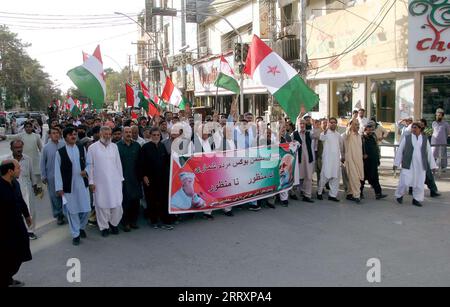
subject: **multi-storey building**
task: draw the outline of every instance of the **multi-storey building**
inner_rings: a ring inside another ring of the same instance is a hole
[[[196,106],[208,106],[222,112],[228,112],[233,97],[232,93],[215,87],[214,82],[219,71],[219,58],[222,53],[231,65],[239,79],[239,62],[235,61],[235,47],[241,37],[244,43],[250,43],[253,33],[258,35],[300,72],[304,72],[310,85],[320,97],[320,102],[312,113],[315,118],[333,116],[341,118],[343,125],[354,109],[365,108],[369,117],[374,116],[393,132],[390,139],[392,143],[398,134],[396,122],[408,116],[432,119],[436,108],[443,107],[448,114],[450,106],[450,27],[442,1],[388,0],[307,0],[305,14],[308,67],[300,62],[300,50],[301,0],[249,0],[233,1],[213,0],[193,1],[185,0],[187,10],[195,11],[199,6],[210,15],[221,15],[194,19],[198,23],[186,23],[186,49],[182,50],[181,38],[182,24],[180,17],[160,17],[157,34],[164,56],[168,56],[170,72],[178,87],[194,98]],[[277,112],[276,103],[263,87],[244,76],[244,110],[259,115]],[[181,9],[181,1],[169,0],[159,5]],[[183,64],[190,64],[186,70],[186,82],[181,79]],[[178,55],[191,50],[190,55],[181,63]],[[225,18],[233,25],[234,29],[228,24]],[[164,78],[159,76],[159,81],[163,82]]]

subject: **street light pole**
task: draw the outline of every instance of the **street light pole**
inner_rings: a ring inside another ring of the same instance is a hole
[[[306,83],[307,71],[307,56],[306,39],[307,41],[306,34],[306,0],[301,0],[301,10],[300,39],[300,58],[301,76],[304,80]]]
[[[240,68],[242,68],[243,62],[243,58],[242,56],[244,52],[243,40],[241,35],[239,32],[224,15],[217,14],[200,12],[196,11],[192,11],[183,9],[184,10],[168,9],[164,9],[162,10],[158,10],[155,15],[164,15],[165,12],[167,16],[174,16],[178,12],[185,13],[183,14],[190,13],[195,14],[203,16],[213,17],[217,17],[225,21],[232,29],[236,34],[239,39],[241,46],[241,59]],[[243,91],[244,83],[244,78],[243,69],[240,69],[241,80],[240,81],[240,110],[243,114],[244,106],[244,95]]]

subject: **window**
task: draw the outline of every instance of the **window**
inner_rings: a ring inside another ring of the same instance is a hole
[[[350,118],[352,114],[352,97],[353,93],[352,89],[352,81],[338,81],[335,83],[336,89],[335,96],[335,100],[333,100],[337,102],[337,115],[342,118]]]
[[[385,80],[374,80],[371,82],[370,95],[370,99],[371,117],[375,117],[376,121],[381,123],[385,129],[392,131],[390,132],[395,132],[395,117],[396,95],[396,81],[392,79],[387,79]],[[391,143],[395,142],[394,141],[395,134],[391,133],[386,140]]]
[[[449,73],[444,75],[424,76],[423,97],[423,117],[429,122],[429,126],[435,119],[435,113],[437,108],[443,108],[447,118],[450,111],[450,77]]]
[[[282,27],[285,27],[293,24],[293,4],[291,3],[282,8]]]

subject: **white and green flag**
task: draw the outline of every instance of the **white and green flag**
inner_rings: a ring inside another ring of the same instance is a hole
[[[81,112],[79,105],[79,101],[69,96],[68,99],[67,103],[68,107],[69,110],[74,117],[78,116]]]
[[[102,108],[106,95],[106,89],[104,73],[102,59],[100,49],[98,45],[93,55],[87,57],[87,58],[82,65],[72,69],[67,74],[68,76],[82,93],[93,101],[93,106],[96,110]]]
[[[215,82],[215,86],[218,87],[226,89],[233,92],[239,95],[240,89],[239,85],[234,75],[234,73],[231,67],[222,54],[220,61],[220,71],[218,77]]]
[[[269,92],[274,96],[290,119],[295,122],[296,119],[300,112],[302,104],[306,111],[310,111],[319,101],[319,96],[305,84],[304,80],[299,75],[296,70],[283,59],[261,40],[258,36],[254,35],[252,42],[246,61],[244,71],[247,75],[251,76],[254,81],[266,87]]]

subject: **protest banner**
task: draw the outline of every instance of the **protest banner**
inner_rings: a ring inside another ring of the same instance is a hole
[[[266,198],[291,189],[294,182],[294,172],[296,161],[296,145],[287,143],[271,146],[258,147],[242,150],[196,154],[189,157],[178,157],[172,153],[171,170],[171,183],[169,193],[169,213],[176,214],[200,212],[230,207]]]

